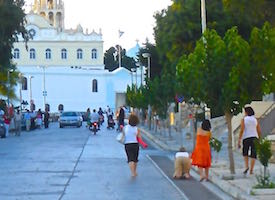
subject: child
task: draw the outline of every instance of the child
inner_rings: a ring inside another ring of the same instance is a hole
[[[175,154],[175,158],[174,167],[175,171],[173,177],[173,178],[177,179],[184,178],[188,179],[190,178],[191,160],[189,156],[188,151],[187,153],[184,147],[181,147],[177,153]]]

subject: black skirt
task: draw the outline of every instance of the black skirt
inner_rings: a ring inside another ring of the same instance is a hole
[[[128,163],[131,162],[138,162],[139,148],[139,144],[137,143],[128,143],[130,144],[125,144],[125,150],[127,155]]]
[[[253,158],[257,158],[256,148],[255,146],[255,142],[259,139],[256,137],[249,137],[251,138],[247,138],[243,140],[243,156],[247,156]]]

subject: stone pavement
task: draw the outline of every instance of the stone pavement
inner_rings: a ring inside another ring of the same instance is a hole
[[[229,168],[229,164],[227,150],[227,132],[225,131],[214,135],[223,142],[222,148],[218,155],[213,151],[212,165],[210,171],[210,179],[212,183],[213,183],[225,192],[231,195],[233,198],[245,200],[275,200],[275,194],[274,190],[256,190],[252,188],[257,183],[256,174],[259,174],[263,170],[260,163],[257,160],[256,163],[254,173],[255,175],[243,175],[242,173],[244,169],[244,164],[242,156],[240,150],[234,150],[234,157],[236,174],[233,177],[230,173]],[[169,135],[167,131],[157,133],[153,131],[149,131],[145,126],[140,127],[143,134],[161,148],[172,152],[178,150],[180,146],[184,146],[187,150],[187,151],[192,152],[193,147],[193,143],[192,136],[189,140],[187,136],[188,129],[184,129],[181,133],[173,131]],[[271,178],[275,183],[275,164],[269,164],[269,171]],[[196,167],[193,167],[193,170],[197,173]],[[173,161],[173,156],[169,158]],[[268,193],[272,191],[272,195]]]

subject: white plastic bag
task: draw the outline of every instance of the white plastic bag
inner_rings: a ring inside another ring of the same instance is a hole
[[[122,132],[118,134],[116,138],[116,140],[122,144],[124,144],[125,138],[123,132]]]

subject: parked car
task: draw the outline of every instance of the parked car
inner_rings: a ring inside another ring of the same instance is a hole
[[[59,127],[62,128],[65,126],[74,126],[81,127],[82,125],[82,121],[83,121],[82,117],[77,113],[79,112],[70,111],[66,111],[68,112],[63,112],[60,117],[59,120]]]

